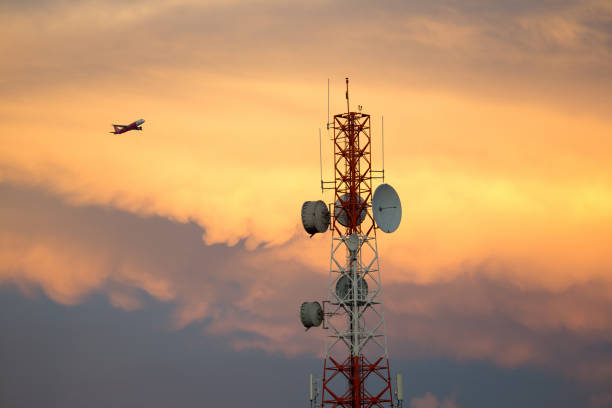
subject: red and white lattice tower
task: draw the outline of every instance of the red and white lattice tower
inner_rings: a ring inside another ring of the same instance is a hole
[[[381,178],[373,175],[371,156],[371,129],[370,114],[350,111],[348,101],[348,82],[347,78],[347,112],[335,115],[330,127],[333,131],[334,159],[334,181],[326,182],[330,190],[333,183],[334,198],[331,208],[331,228],[332,232],[328,297],[323,303],[323,326],[327,331],[324,364],[318,406],[327,407],[366,408],[371,407],[394,407],[383,310],[382,288],[376,237],[377,227],[372,205],[373,193],[373,179]],[[316,312],[305,303],[302,307],[302,322],[308,327],[308,312]],[[304,221],[304,209],[310,201],[304,204],[302,215]]]

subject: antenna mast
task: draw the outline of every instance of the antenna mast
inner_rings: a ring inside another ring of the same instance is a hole
[[[319,127],[319,135],[320,155],[320,179],[322,194],[324,191],[324,183],[322,175],[322,145],[321,130]]]
[[[382,144],[382,178],[384,184],[385,171],[384,158],[384,116],[381,116],[381,124]]]
[[[327,123],[326,126],[328,131],[330,127],[330,80],[328,77],[328,84],[327,90],[328,90],[327,109]]]
[[[350,116],[349,96],[349,79],[347,76],[346,81],[346,94],[347,108],[347,112]]]
[[[323,201],[306,201],[302,207],[302,221],[306,232],[312,235],[332,230],[328,295],[325,302],[304,302],[300,310],[300,318],[306,329],[323,325],[323,329],[327,329],[323,375],[321,383],[320,405],[314,405],[321,408],[393,408],[394,404],[387,347],[376,231],[393,232],[399,224],[401,215],[399,199],[391,186],[382,183],[373,193],[373,179],[382,178],[373,176],[371,153],[371,132],[370,115],[360,112],[350,112],[348,78],[346,78],[346,113],[336,114],[328,125],[333,131],[334,161],[334,180],[320,183],[323,190],[334,189],[333,202],[327,204]],[[323,151],[320,132],[320,158]],[[320,159],[321,177],[322,173],[322,159]]]

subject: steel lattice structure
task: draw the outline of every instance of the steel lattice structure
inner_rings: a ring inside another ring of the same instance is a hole
[[[321,398],[321,407],[345,407],[349,408],[392,407],[393,403],[382,300],[382,290],[376,236],[376,226],[371,210],[373,172],[371,158],[370,116],[362,112],[349,112],[335,115],[332,127],[334,148],[334,199],[328,299],[325,303],[326,327],[329,331],[326,342]]]

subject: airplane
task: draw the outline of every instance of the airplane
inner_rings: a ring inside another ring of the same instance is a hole
[[[146,121],[144,119],[140,119],[128,125],[120,125],[112,124],[113,128],[114,126],[114,131],[109,133],[117,134],[121,134],[131,130],[142,130],[142,129],[141,125]]]

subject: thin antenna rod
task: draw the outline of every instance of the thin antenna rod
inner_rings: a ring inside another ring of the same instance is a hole
[[[328,94],[327,118],[327,130],[329,130],[330,122],[330,80],[328,77]]]
[[[385,171],[384,160],[384,116],[381,116],[382,135],[382,170],[383,184],[384,182]]]
[[[314,398],[313,380],[313,374],[310,374],[310,397],[311,405],[312,405]]]
[[[350,78],[346,77],[346,91],[347,109],[347,113],[350,114],[349,97],[349,79]]]
[[[322,176],[322,145],[321,130],[319,127],[319,135],[320,153],[320,178],[322,194],[324,191],[324,184]]]

